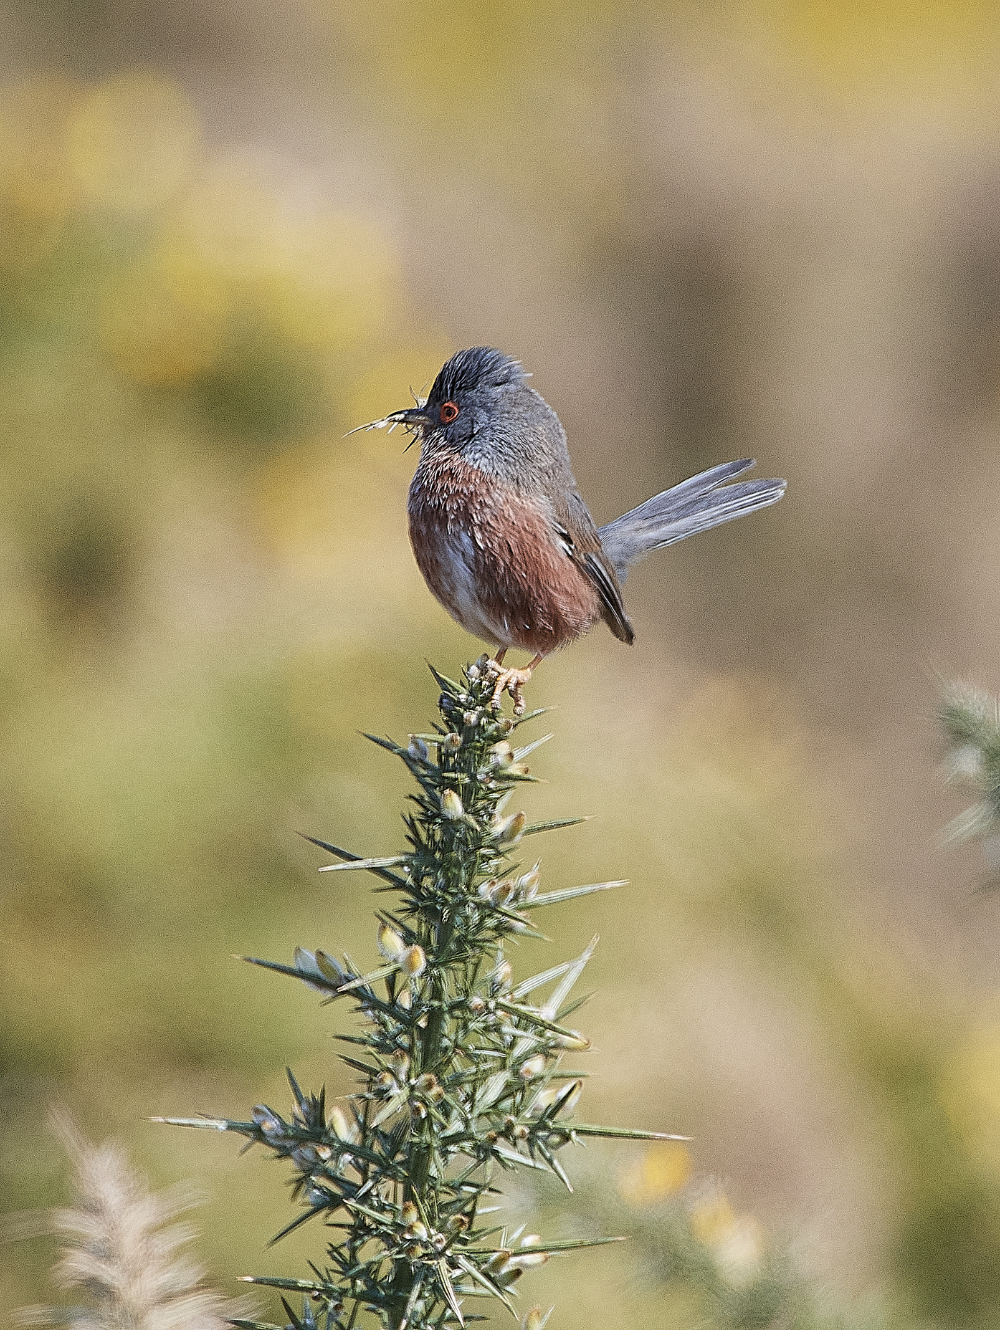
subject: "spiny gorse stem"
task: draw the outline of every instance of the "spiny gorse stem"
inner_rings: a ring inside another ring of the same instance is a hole
[[[144,1179],[132,1169],[122,1149],[111,1142],[95,1148],[85,1141],[66,1118],[59,1117],[56,1125],[75,1163],[74,1205],[52,1213],[52,1229],[62,1235],[64,1244],[54,1275],[63,1288],[86,1291],[87,1307],[25,1309],[18,1318],[21,1325],[71,1325],[81,1330],[223,1330],[231,1317],[247,1313],[245,1305],[229,1301],[202,1285],[203,1269],[182,1251],[194,1236],[188,1225],[171,1222],[196,1202],[189,1192],[177,1189],[151,1194]]]
[[[947,775],[950,782],[961,784],[976,794],[976,801],[953,821],[947,829],[947,836],[955,841],[979,838],[983,841],[988,864],[994,872],[1000,867],[999,843],[1000,833],[1000,701],[986,692],[972,685],[952,684],[947,687],[938,715],[950,745],[947,760]]]
[[[464,1324],[464,1304],[472,1298],[496,1298],[514,1314],[513,1286],[526,1270],[569,1248],[595,1245],[592,1241],[553,1243],[494,1223],[496,1171],[524,1167],[552,1173],[570,1187],[559,1153],[569,1142],[590,1135],[656,1139],[657,1133],[598,1127],[572,1118],[584,1081],[574,1061],[590,1044],[569,1022],[578,1004],[569,997],[593,950],[518,983],[505,949],[512,936],[540,936],[532,924],[537,910],[621,884],[607,882],[542,893],[538,863],[524,871],[511,857],[527,837],[580,819],[530,824],[510,799],[532,779],[525,759],[542,741],[515,747],[513,733],[540,712],[515,720],[497,713],[482,657],[458,683],[438,674],[440,724],[403,744],[368,736],[404,763],[416,782],[405,853],[364,859],[328,842],[315,841],[339,861],[326,870],[371,872],[388,900],[378,916],[377,945],[382,961],[364,973],[327,951],[296,949],[294,964],[252,961],[301,980],[330,999],[349,998],[363,1019],[359,1033],[343,1037],[353,1050],[342,1058],[360,1079],[358,1091],[328,1111],[323,1093],[305,1094],[289,1072],[294,1104],[290,1117],[258,1105],[249,1121],[173,1119],[185,1124],[235,1132],[291,1161],[302,1210],[283,1233],[316,1216],[338,1232],[309,1279],[259,1278],[254,1282],[305,1295],[301,1314],[283,1299],[290,1326],[332,1330],[372,1321],[394,1330]]]

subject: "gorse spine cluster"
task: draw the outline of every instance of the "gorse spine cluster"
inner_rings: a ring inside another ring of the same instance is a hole
[[[971,791],[977,800],[954,820],[947,830],[948,838],[957,841],[983,839],[988,865],[995,875],[1000,865],[1000,845],[996,842],[1000,822],[1000,699],[973,685],[952,683],[946,687],[937,715],[949,744],[946,762],[946,779]]]
[[[328,871],[368,871],[392,902],[378,914],[377,945],[383,962],[365,973],[326,951],[297,949],[292,966],[254,959],[253,963],[293,976],[327,997],[353,1000],[363,1022],[342,1059],[359,1075],[359,1090],[328,1110],[323,1094],[305,1094],[289,1072],[294,1102],[290,1117],[258,1105],[249,1121],[176,1119],[170,1121],[234,1132],[290,1161],[302,1210],[280,1235],[317,1216],[337,1232],[311,1278],[262,1278],[253,1281],[305,1296],[299,1312],[283,1297],[290,1326],[336,1330],[372,1321],[393,1330],[465,1324],[469,1299],[496,1298],[516,1315],[511,1288],[524,1272],[558,1252],[615,1238],[552,1243],[495,1224],[497,1172],[520,1167],[551,1172],[570,1187],[559,1153],[574,1139],[589,1136],[660,1139],[658,1133],[595,1126],[573,1119],[585,1075],[571,1062],[589,1043],[569,1022],[579,1004],[570,995],[593,950],[517,983],[504,946],[513,935],[540,937],[532,921],[537,910],[618,885],[612,881],[541,893],[538,863],[524,872],[511,855],[531,835],[576,822],[576,818],[530,824],[508,805],[517,787],[534,779],[524,760],[544,739],[516,748],[513,733],[541,712],[514,719],[497,713],[483,657],[457,682],[439,675],[441,723],[402,746],[383,737],[367,736],[403,761],[419,786],[406,820],[408,851],[383,858],[361,858],[328,842],[314,841],[338,860]],[[543,1319],[532,1311],[524,1321],[538,1327]]]

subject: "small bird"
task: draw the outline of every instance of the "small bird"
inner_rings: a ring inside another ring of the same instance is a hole
[[[494,348],[476,347],[457,352],[441,369],[426,400],[359,428],[407,427],[419,437],[422,452],[408,494],[409,535],[416,561],[432,594],[460,625],[497,648],[489,667],[495,680],[494,705],[509,691],[517,715],[524,711],[521,690],[545,656],[575,640],[601,618],[619,640],[631,646],[635,635],[623,602],[622,588],[630,567],[647,553],[779,501],[785,490],[785,480],[769,479],[727,484],[756,464],[747,458],[715,466],[653,497],[602,528],[597,528],[572,475],[565,433],[556,413],[530,385],[520,363]],[[525,668],[503,668],[506,651],[516,647],[533,654]]]

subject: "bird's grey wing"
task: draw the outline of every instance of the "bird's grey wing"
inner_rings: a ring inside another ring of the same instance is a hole
[[[657,495],[599,530],[600,541],[621,582],[625,580],[628,568],[646,554],[779,501],[785,492],[786,482],[781,479],[766,479],[727,484],[755,465],[753,459],[739,459],[706,470]]]
[[[602,605],[604,619],[616,637],[630,646],[634,640],[634,631],[626,613],[620,584],[613,563],[606,555],[597,529],[583,499],[574,489],[569,495],[565,510],[561,513],[557,510],[555,517],[555,532],[567,554],[597,589]]]

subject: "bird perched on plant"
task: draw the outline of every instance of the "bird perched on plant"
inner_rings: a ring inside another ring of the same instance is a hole
[[[617,638],[631,646],[635,635],[623,603],[622,588],[629,568],[647,553],[779,501],[785,490],[785,480],[767,479],[727,484],[756,464],[747,458],[715,466],[657,495],[602,528],[597,528],[572,475],[565,433],[555,412],[529,384],[521,364],[494,348],[476,347],[457,352],[441,369],[426,400],[360,428],[408,427],[420,438],[421,456],[408,493],[409,534],[416,561],[431,592],[459,624],[496,648],[494,704],[509,690],[518,714],[524,709],[520,690],[542,659],[603,619]],[[533,654],[525,668],[504,668],[504,655],[514,646]]]

